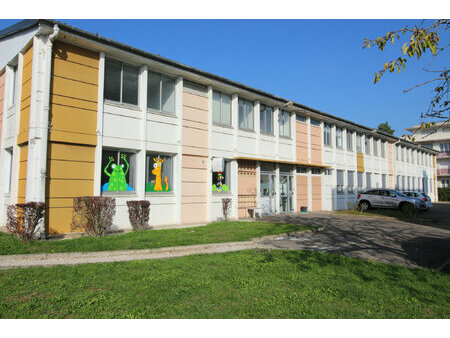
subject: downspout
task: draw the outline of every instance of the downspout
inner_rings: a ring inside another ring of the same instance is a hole
[[[45,61],[45,80],[43,96],[44,100],[40,132],[41,141],[40,164],[40,173],[39,202],[46,202],[46,188],[47,166],[48,135],[50,130],[50,123],[49,119],[50,111],[50,92],[52,77],[51,71],[52,67],[52,61],[53,43],[59,34],[60,30],[58,25],[56,23],[53,28],[53,32],[49,36],[46,44]],[[40,226],[41,237],[46,238],[45,229],[45,224],[43,220],[41,227]],[[47,210],[48,212],[48,205]]]

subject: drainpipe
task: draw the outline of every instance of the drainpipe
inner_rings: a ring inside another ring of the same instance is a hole
[[[47,155],[48,140],[48,136],[50,128],[49,114],[50,112],[50,100],[51,74],[52,62],[53,42],[57,37],[60,31],[59,27],[56,23],[53,28],[53,32],[49,36],[46,44],[45,61],[45,80],[43,96],[44,99],[40,132],[41,143],[40,160],[40,183],[38,197],[39,202],[45,202],[46,198]],[[41,237],[45,239],[45,225],[43,221],[40,229]]]

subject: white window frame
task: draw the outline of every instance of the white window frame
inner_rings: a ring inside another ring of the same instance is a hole
[[[290,138],[291,136],[291,120],[290,122],[291,113],[289,112],[280,110],[279,113],[279,136],[281,137]],[[285,134],[285,125],[287,122],[288,128],[287,127],[288,135]],[[280,122],[283,121],[283,123]]]
[[[149,70],[147,76],[147,86],[148,86],[148,78],[150,76],[158,76],[159,78],[159,109],[154,109],[156,108],[149,107],[148,88],[148,87],[147,88],[147,111],[153,112],[157,112],[163,114],[174,116],[176,113],[176,83],[175,78],[166,75],[161,73],[155,72]],[[165,111],[163,109],[163,104],[162,100],[163,94],[163,79],[166,79],[170,81],[173,81],[173,98],[174,96],[173,112]]]
[[[232,126],[232,96],[225,93],[219,91],[213,90],[213,106],[212,117],[213,123],[214,125],[225,126]],[[214,94],[219,94],[220,96],[220,102],[219,106],[220,110],[219,114],[220,118],[220,121],[214,121]],[[229,119],[230,123],[226,123],[222,121],[226,120],[223,117],[226,112],[224,112],[223,105],[223,97],[226,96],[229,98],[230,105],[229,116],[230,114]]]
[[[239,98],[238,101],[238,125],[239,129],[249,131],[254,131],[254,103],[251,101],[247,100],[243,98]],[[242,119],[241,118],[241,101],[243,104]],[[250,112],[247,111],[247,107],[251,107]],[[241,120],[242,120],[242,124],[241,125]]]
[[[105,61],[105,74],[106,72],[106,63],[109,62],[117,64],[121,66],[120,83],[120,97],[119,101],[117,101],[113,99],[109,99],[105,97],[104,100],[105,102],[114,103],[127,106],[126,105],[134,107],[138,107],[139,103],[140,95],[139,96],[140,78],[139,74],[140,72],[140,68],[141,67],[130,64],[118,61],[113,59],[107,58]],[[137,69],[138,70],[137,83],[137,103],[135,104],[133,103],[123,102],[123,87],[124,83],[123,78],[124,73],[123,69],[125,65],[126,66]],[[105,90],[106,86],[104,86],[104,92]],[[105,92],[104,94],[106,97]]]

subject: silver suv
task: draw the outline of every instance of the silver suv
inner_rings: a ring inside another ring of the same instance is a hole
[[[414,191],[403,191],[403,195],[404,194],[410,197],[416,198],[424,202],[425,205],[424,210],[427,211],[427,210],[432,208],[432,204],[431,199],[428,195],[422,192]]]
[[[398,191],[389,189],[370,189],[360,193],[357,198],[357,202],[361,210],[364,211],[370,208],[390,208],[399,209],[403,211],[406,211],[411,209],[420,208],[419,203],[420,202],[415,199],[407,196]]]

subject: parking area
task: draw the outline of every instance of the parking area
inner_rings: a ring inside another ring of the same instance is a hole
[[[301,249],[340,253],[349,256],[388,263],[404,265],[410,267],[442,268],[444,264],[450,260],[450,203],[435,203],[432,210],[425,213],[420,213],[414,223],[405,221],[392,217],[346,215],[335,212],[322,212],[303,214],[285,214],[266,216],[264,220],[324,227],[322,231],[308,233],[300,236],[284,237],[267,240],[263,242],[268,248],[289,249]],[[448,271],[448,266],[443,270]]]

